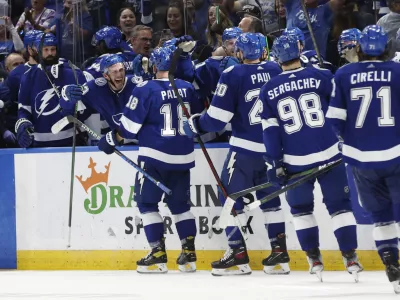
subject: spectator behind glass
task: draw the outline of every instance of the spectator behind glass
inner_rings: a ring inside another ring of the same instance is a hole
[[[248,17],[244,17],[240,22],[238,27],[241,29],[242,29],[243,33],[251,32],[252,33],[260,33],[264,34],[263,31],[263,26],[261,20],[255,17],[251,16],[246,16]]]
[[[174,37],[180,37],[185,35],[184,9],[183,2],[178,0],[173,0],[175,1],[171,1],[167,9],[166,18],[166,22],[168,27],[171,31]],[[194,20],[194,7],[187,5],[186,26],[186,35],[192,36],[194,40],[197,40],[198,35],[195,32],[192,27],[192,23]],[[186,2],[189,4],[192,2]]]
[[[8,73],[9,73],[13,70],[18,66],[25,63],[25,61],[21,54],[17,53],[10,53],[5,60],[5,68]]]
[[[219,14],[220,16],[220,25],[217,31],[219,32],[216,32],[214,28],[216,27],[216,12],[217,6],[210,6],[208,12],[208,23],[206,32],[206,36],[208,45],[212,47],[215,51],[218,47],[222,46],[222,37],[221,30],[223,34],[223,31],[227,28],[233,27],[233,23],[226,17],[224,13],[220,10]]]
[[[93,28],[92,18],[88,11],[85,0],[81,0],[78,4],[72,4],[75,0],[64,0],[64,7],[62,15],[56,17],[61,19],[62,44],[60,57],[62,57],[72,61],[75,65],[80,66],[85,60],[91,56],[91,40]],[[51,32],[56,33],[56,27],[55,25],[51,27]]]
[[[282,30],[280,29],[284,29],[287,27],[286,24],[286,10],[285,6],[282,1],[283,0],[275,0],[275,12],[277,16],[278,20],[279,27],[278,31]]]
[[[397,42],[395,42],[397,32],[400,27],[400,0],[387,0],[387,4],[391,12],[387,14],[382,17],[377,23],[377,25],[381,26],[387,32],[389,41],[389,50],[390,56],[392,56],[396,50],[397,44]]]
[[[320,52],[323,57],[325,57],[328,38],[333,22],[333,13],[341,9],[345,0],[331,0],[327,3],[322,5],[318,5],[318,0],[304,0],[306,5],[317,44]],[[305,38],[305,46],[304,51],[309,50],[314,50],[314,47],[304,14],[302,9],[300,0],[281,0],[285,4],[286,10],[287,28],[297,27],[303,31]]]
[[[135,54],[140,54],[148,57],[149,56],[152,45],[152,35],[153,33],[151,28],[147,26],[143,25],[138,25],[134,27],[132,34],[131,43],[132,49]]]
[[[275,31],[279,29],[278,18],[278,17],[275,11],[276,6],[275,2],[277,1],[273,0],[257,0],[259,1],[251,0],[240,0],[241,4],[244,5],[242,11],[237,12],[240,15],[239,13],[243,13],[247,6],[251,6],[255,8],[252,9],[258,10],[260,12],[260,16],[254,15],[254,16],[259,18],[260,19],[261,19],[264,24],[264,30],[267,34],[268,33]],[[261,6],[259,7],[257,3],[258,1],[260,5]],[[261,13],[260,7],[262,11],[262,15]]]
[[[355,0],[347,1],[343,8],[336,13],[334,17],[333,27],[328,39],[328,45],[326,55],[325,57],[327,61],[331,63],[335,66],[340,66],[340,56],[337,50],[337,45],[339,38],[341,34],[344,30],[352,28],[356,28],[362,31],[366,26],[375,24],[375,20],[372,14],[363,12],[355,11],[356,7]]]
[[[24,45],[10,19],[11,18],[4,16],[6,17],[0,17],[1,20],[4,20],[5,25],[0,25],[0,61],[2,65],[5,58],[11,53],[16,51],[20,51],[24,49]],[[9,37],[11,34],[11,40]]]
[[[131,41],[129,40],[131,39],[133,34],[133,30],[136,25],[136,20],[135,13],[134,9],[130,7],[125,7],[127,8],[122,8],[118,13],[117,19],[118,24],[117,26],[122,32],[125,36],[127,41]]]
[[[51,9],[45,8],[46,0],[31,0],[32,9],[26,7],[19,19],[16,26],[18,30],[18,32],[22,30],[26,32],[34,29],[43,31],[49,28],[52,21],[55,15],[55,11]]]

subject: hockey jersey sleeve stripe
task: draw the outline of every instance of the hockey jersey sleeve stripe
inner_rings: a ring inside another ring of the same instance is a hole
[[[233,113],[211,105],[207,111],[207,114],[212,118],[221,121],[225,123],[229,123],[232,118],[234,114]]]
[[[142,126],[143,125],[132,121],[126,117],[124,116],[122,116],[120,120],[121,123],[126,130],[131,133],[136,134],[137,134],[140,129],[141,129]]]
[[[31,106],[22,105],[21,102],[18,106],[18,109],[22,109],[20,108],[24,109],[30,113],[32,113],[32,111]]]
[[[397,145],[391,148],[385,150],[371,151],[363,151],[348,145],[344,144],[343,147],[343,155],[345,156],[361,162],[382,162],[391,160],[396,158],[400,156],[400,145]]]
[[[335,156],[339,154],[338,143],[335,143],[335,144],[328,148],[322,151],[314,153],[307,155],[301,156],[285,154],[283,158],[285,164],[286,163],[295,166],[304,166],[317,163],[318,162],[322,162],[330,159]]]
[[[344,120],[344,122],[347,118],[347,111],[344,109],[339,108],[335,107],[329,106],[328,110],[326,114],[326,116],[327,118],[336,119]]]
[[[59,132],[58,134],[48,133],[41,133],[35,132],[34,135],[34,140],[39,142],[43,142],[56,141],[65,139],[69,138],[73,136],[73,128],[67,130]]]
[[[266,120],[262,119],[262,126],[263,130],[265,130],[270,127],[275,126],[279,126],[279,124],[277,118],[271,118]]]
[[[229,143],[232,147],[233,146],[245,149],[250,151],[262,153],[265,153],[266,151],[265,145],[262,143],[258,143],[244,139],[232,136],[230,139]]]
[[[192,152],[186,155],[173,155],[162,152],[151,148],[145,147],[139,147],[139,156],[143,156],[155,159],[156,160],[169,164],[186,164],[193,163],[194,161],[195,155],[194,157],[194,152]]]

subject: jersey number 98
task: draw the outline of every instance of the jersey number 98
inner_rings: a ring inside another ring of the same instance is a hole
[[[291,121],[291,124],[285,124],[284,128],[287,134],[291,134],[299,131],[303,126],[303,121],[301,115],[302,113],[306,125],[312,128],[322,127],[324,125],[325,121],[324,115],[322,109],[320,98],[316,93],[308,93],[300,95],[298,101],[291,97],[287,97],[279,101],[277,106],[279,115],[282,121]]]

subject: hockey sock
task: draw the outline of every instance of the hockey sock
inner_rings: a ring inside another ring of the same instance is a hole
[[[332,215],[332,220],[334,233],[338,242],[339,248],[342,251],[346,251],[353,250],[357,248],[357,237],[356,222],[354,216],[352,212],[346,211],[348,212],[339,212],[336,214]]]
[[[188,211],[180,214],[173,215],[175,224],[177,231],[179,237],[181,241],[185,240],[187,237],[192,236],[196,236],[196,231],[197,231],[196,227],[195,218],[192,212]]]
[[[238,227],[230,226],[228,226],[225,231],[227,236],[228,242],[229,247],[235,249],[244,246],[242,236]]]
[[[319,248],[319,229],[315,217],[312,212],[307,214],[301,214],[293,215],[293,222],[299,242],[303,251],[306,251],[310,249]]]
[[[144,229],[149,245],[153,248],[159,246],[161,240],[162,240],[164,232],[164,225],[162,216],[157,212],[150,212],[146,213],[142,213],[141,215],[143,223]]]
[[[263,213],[264,215],[265,223],[265,227],[266,229],[271,243],[276,241],[279,234],[285,233],[285,220],[283,211],[279,206],[278,208],[270,209],[265,209]]]
[[[374,223],[375,226],[373,230],[373,236],[379,254],[382,259],[383,257],[383,253],[387,251],[391,251],[393,253],[393,257],[397,262],[399,258],[398,247],[398,241],[397,230],[395,222],[381,223]]]

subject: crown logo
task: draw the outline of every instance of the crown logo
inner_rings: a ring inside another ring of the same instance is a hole
[[[74,176],[78,179],[87,194],[88,189],[93,186],[99,183],[105,183],[107,186],[108,182],[109,170],[111,162],[108,163],[108,165],[105,165],[106,172],[102,173],[98,173],[95,169],[96,164],[93,160],[91,156],[90,158],[90,162],[88,166],[89,169],[91,169],[91,175],[85,180],[83,180],[82,175],[78,176]]]

